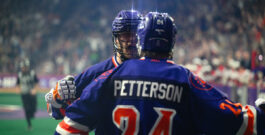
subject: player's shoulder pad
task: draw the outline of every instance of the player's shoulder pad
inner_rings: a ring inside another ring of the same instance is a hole
[[[184,67],[182,67],[186,73],[186,75],[188,78],[188,82],[192,89],[193,88],[194,88],[198,90],[208,91],[214,88],[205,81],[198,76],[193,74],[190,70]]]
[[[92,100],[90,99],[94,100],[97,99],[101,92],[101,90],[105,90],[103,89],[106,85],[105,84],[107,83],[109,78],[112,74],[114,72],[115,68],[111,69],[106,71],[100,75],[89,84],[85,87],[80,97],[80,100]]]
[[[190,86],[190,87],[193,91],[194,92],[200,95],[202,99],[203,98],[211,98],[210,97],[218,99],[221,98],[227,98],[227,95],[223,92],[217,89],[199,77],[200,76],[195,75],[187,69],[188,77],[188,82]],[[206,94],[207,92],[206,97],[203,96],[205,96],[205,92]]]
[[[205,81],[198,76],[197,75],[193,75],[191,72],[189,75],[189,81],[192,86],[193,87],[199,90],[209,91],[209,90],[213,89],[213,86],[210,85]]]

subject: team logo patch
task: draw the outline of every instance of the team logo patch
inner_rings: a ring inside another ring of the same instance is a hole
[[[205,81],[199,77],[197,76],[191,75],[189,78],[190,81],[193,87],[195,87],[197,89],[202,90],[206,90],[207,91],[212,89],[214,87],[211,86]]]

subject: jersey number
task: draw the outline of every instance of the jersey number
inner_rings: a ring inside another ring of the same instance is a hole
[[[218,106],[223,110],[224,110],[228,109],[233,112],[233,113],[236,117],[240,115],[241,113],[242,108],[243,108],[241,104],[239,103],[233,103],[228,100],[224,100],[227,101],[222,103]]]
[[[118,105],[114,110],[112,116],[113,114],[113,121],[116,126],[121,130],[123,135],[137,135],[139,130],[140,114],[139,112],[134,106],[130,105]],[[172,109],[160,108],[154,107],[154,109],[158,114],[159,116],[149,134],[150,135],[159,135],[164,134],[162,135],[167,135],[171,134],[172,129],[172,125],[173,117],[175,116],[176,112],[176,111]]]

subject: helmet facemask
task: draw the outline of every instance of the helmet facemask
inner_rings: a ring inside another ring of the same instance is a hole
[[[117,52],[117,56],[121,58],[122,62],[123,61],[130,59],[139,58],[139,57],[136,46],[138,40],[136,34],[136,32],[123,32],[121,33],[120,33],[113,35],[114,51],[116,54]]]

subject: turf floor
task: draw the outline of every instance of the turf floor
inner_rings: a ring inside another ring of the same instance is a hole
[[[56,127],[56,126],[60,121],[55,120],[49,117],[43,117],[39,118],[37,117],[32,120],[32,130],[30,131],[27,130],[27,124],[25,119],[24,118],[14,119],[0,119],[0,135],[51,135],[53,134]],[[0,105],[16,105],[21,106],[21,100],[20,95],[16,94],[8,93],[0,93]],[[44,100],[44,94],[40,93],[37,95],[38,109],[44,111],[46,110],[46,104]],[[94,132],[93,132],[88,135],[94,135]]]

